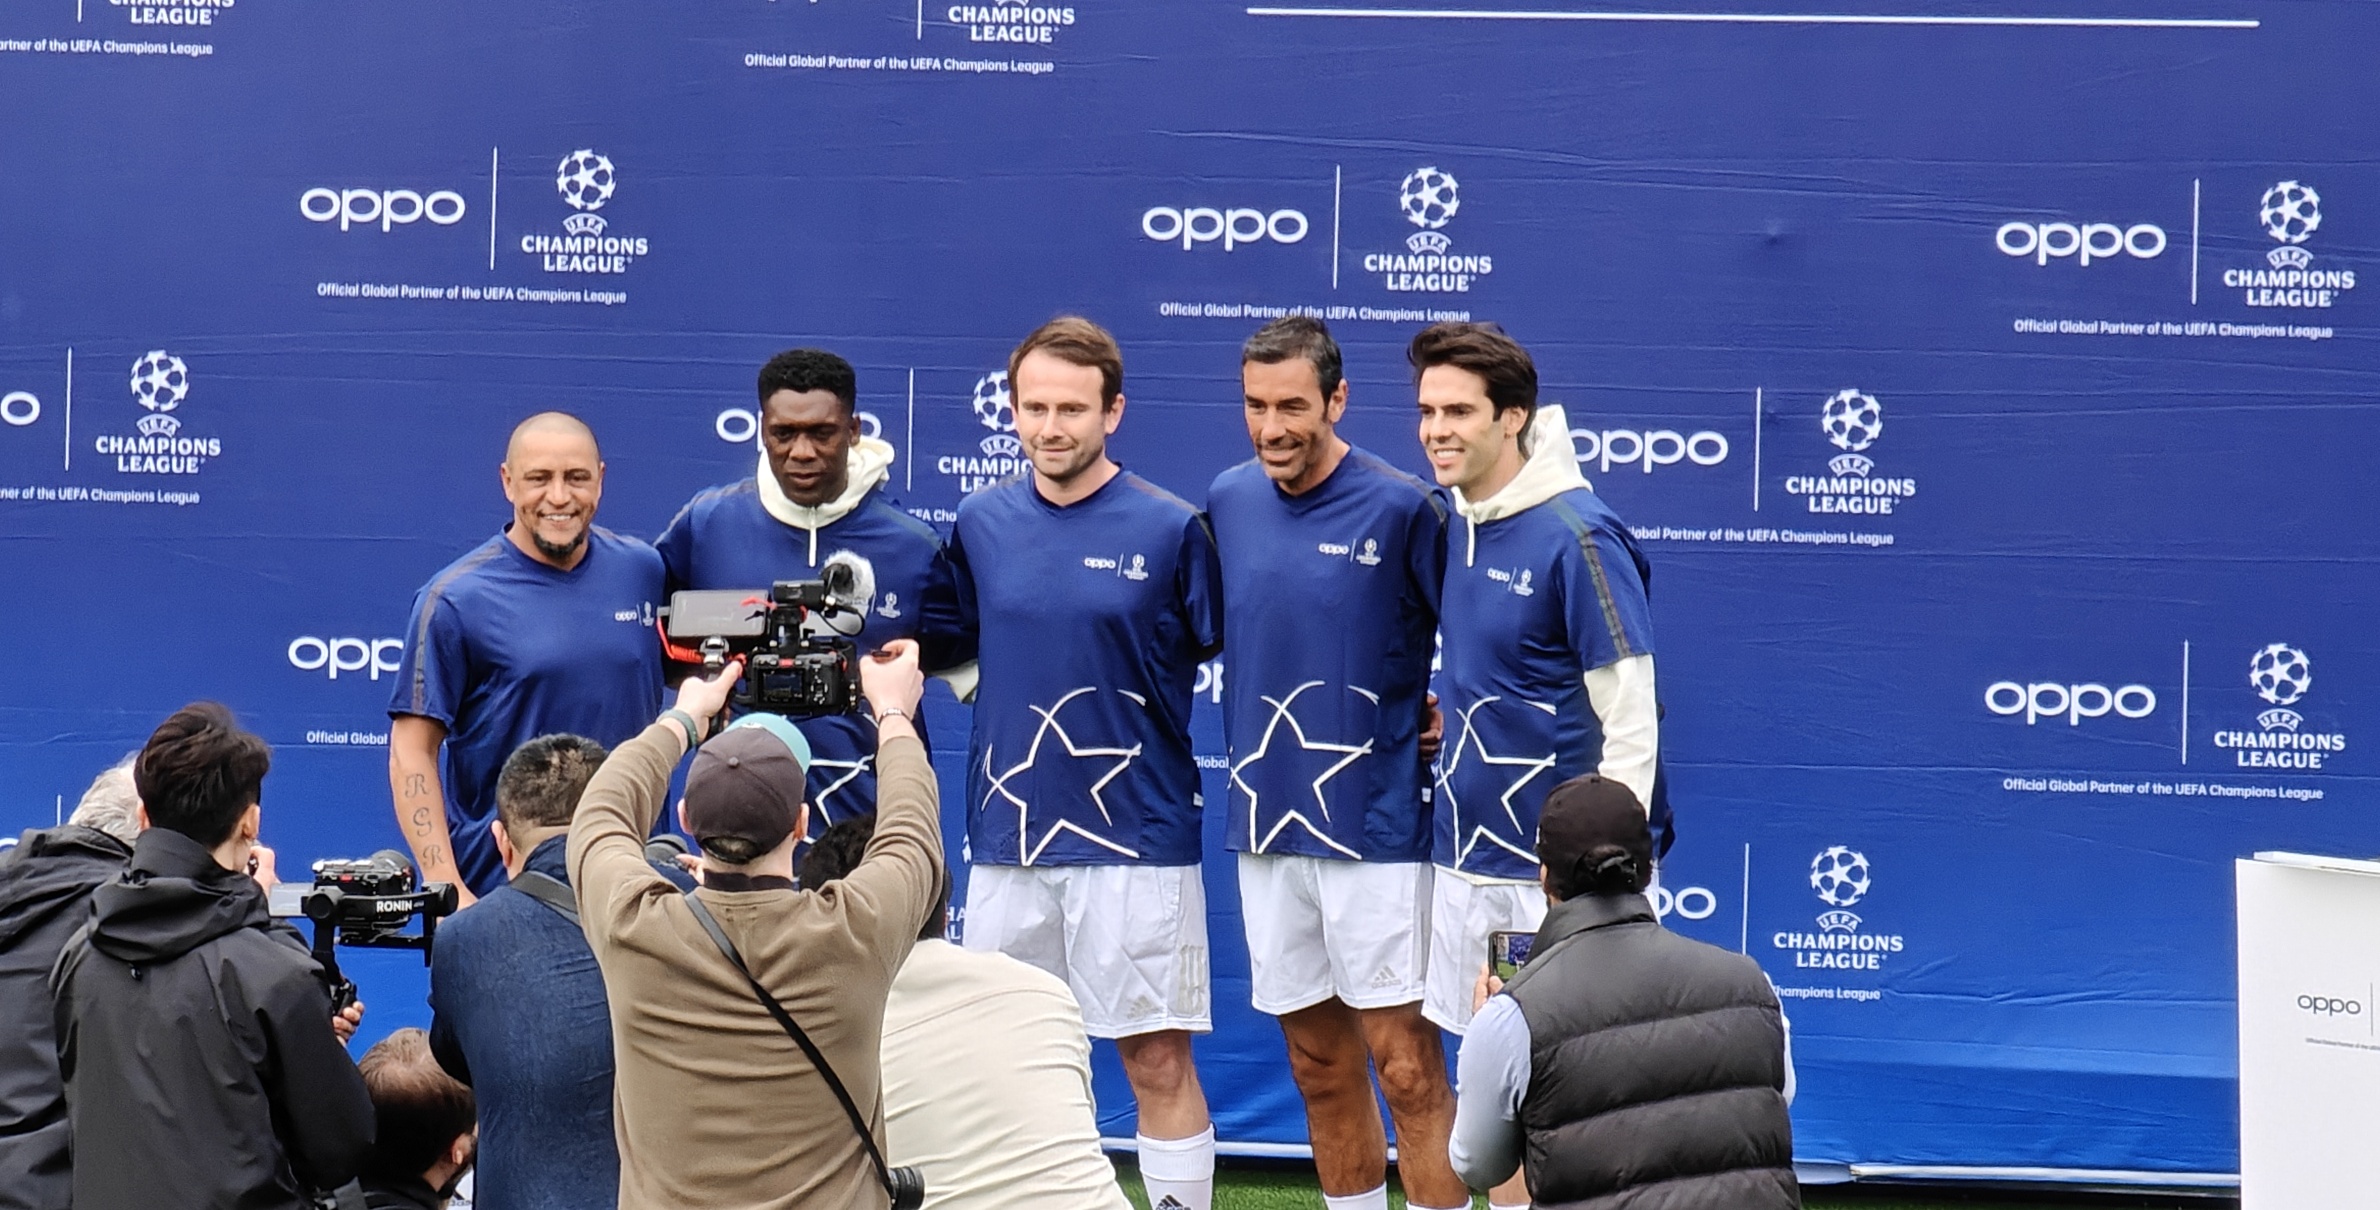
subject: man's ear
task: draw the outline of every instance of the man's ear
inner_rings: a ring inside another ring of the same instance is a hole
[[[446,1158],[448,1163],[458,1168],[464,1166],[474,1158],[476,1149],[476,1126],[471,1130],[458,1136],[451,1142]]]
[[[692,838],[693,832],[688,824],[685,803],[682,797],[677,804],[675,813],[679,831]]]
[[[1549,868],[1541,865],[1538,880],[1540,886],[1549,901],[1554,902],[1561,902],[1561,898],[1551,889],[1551,874]]]
[[[153,826],[144,804],[136,804],[135,811],[135,821],[138,830],[145,832]]]
[[[792,834],[794,841],[798,845],[807,839],[807,827],[810,814],[810,805],[805,801],[800,806],[797,812],[797,818]]]
[[[490,830],[498,853],[500,863],[508,867],[513,864],[516,854],[507,826],[499,820]]]
[[[243,814],[237,827],[236,833],[239,839],[252,843],[257,842],[260,836],[261,822],[261,805],[252,803]]]

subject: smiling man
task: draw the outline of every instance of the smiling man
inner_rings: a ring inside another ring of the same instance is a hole
[[[457,882],[464,904],[506,883],[504,864],[491,837],[498,773],[513,750],[534,736],[575,733],[609,746],[639,733],[659,708],[663,686],[661,652],[651,624],[663,592],[663,563],[651,546],[592,524],[602,493],[604,467],[594,433],[574,415],[546,411],[522,421],[512,432],[499,478],[515,515],[502,531],[436,574],[415,596],[390,706],[389,775],[397,819],[425,880]]]
[[[1068,981],[1091,1036],[1114,1039],[1137,1104],[1139,1163],[1152,1207],[1209,1210],[1215,1137],[1192,1061],[1191,1033],[1211,1030],[1206,913],[1200,862],[1202,802],[1188,731],[1195,668],[1220,646],[1219,584],[1212,536],[1199,510],[1111,461],[1105,446],[1124,416],[1122,355],[1109,332],[1072,315],[1043,324],[1010,356],[1014,419],[1033,472],[972,495],[961,505],[951,547],[962,616],[979,635],[982,655],[968,778],[968,840],[972,862],[963,933],[969,950],[1003,952]]]
[[[1553,787],[1588,773],[1619,783],[1651,809],[1653,834],[1666,832],[1666,801],[1658,786],[1658,724],[1648,592],[1650,568],[1623,522],[1596,496],[1580,471],[1562,407],[1538,404],[1538,372],[1528,352],[1492,323],[1440,323],[1418,333],[1407,352],[1415,373],[1421,442],[1438,483],[1451,495],[1461,522],[1450,536],[1440,614],[1443,645],[1437,691],[1446,720],[1435,804],[1432,934],[1424,1013],[1452,1032],[1463,1034],[1473,1015],[1473,985],[1488,960],[1490,931],[1536,931],[1547,916],[1537,853],[1540,811]],[[1489,1193],[1495,1210],[1528,1204],[1529,1191],[1517,1176]]]
[[[924,667],[938,673],[973,657],[959,633],[950,564],[935,530],[895,506],[885,491],[896,456],[890,443],[864,435],[856,406],[856,371],[842,356],[816,349],[796,349],[777,354],[759,371],[758,467],[738,480],[697,494],[679,513],[656,543],[667,568],[669,590],[766,589],[777,580],[817,580],[825,561],[839,554],[856,556],[871,567],[874,593],[862,616],[831,621],[866,654],[900,637],[919,639]],[[819,816],[818,829],[874,810],[877,738],[871,712],[806,720],[802,727],[814,753],[807,772],[810,802]]]
[[[1242,348],[1243,419],[1256,456],[1217,477],[1207,497],[1223,573],[1228,670],[1224,704],[1230,775],[1228,838],[1237,858],[1256,1009],[1278,1017],[1306,1109],[1319,1182],[1330,1210],[1387,1210],[1386,1142],[1373,1075],[1396,1123],[1404,1190],[1414,1208],[1466,1206],[1469,1195],[1446,1161],[1453,1107],[1439,1031],[1421,1015],[1429,927],[1431,822],[1424,776],[1428,684],[1444,559],[1447,507],[1428,485],[1336,435],[1349,398],[1339,348],[1321,320],[1295,315],[1265,324]]]

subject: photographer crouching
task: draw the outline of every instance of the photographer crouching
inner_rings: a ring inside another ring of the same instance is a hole
[[[144,1210],[164,1206],[235,1206],[250,1210],[301,1210],[309,1192],[336,1188],[355,1174],[373,1140],[374,1110],[361,1077],[342,1045],[324,972],[296,932],[271,920],[264,891],[252,877],[270,749],[216,703],[180,709],[156,729],[136,760],[133,772],[146,823],[123,874],[94,893],[92,924],[68,943],[50,980],[73,1150],[72,1204],[80,1210]],[[360,1019],[360,1004],[341,1014],[346,1032]]]
[[[860,662],[859,677],[877,732],[878,825],[857,870],[820,891],[794,889],[793,852],[805,833],[807,743],[794,726],[776,715],[752,714],[703,743],[742,671],[741,660],[680,687],[676,705],[637,737],[618,746],[590,783],[571,825],[567,854],[585,933],[603,975],[611,1008],[616,1055],[615,1114],[621,1165],[619,1204],[626,1210],[714,1207],[887,1207],[903,1174],[884,1167],[879,1055],[883,1016],[891,983],[942,893],[943,872],[935,779],[912,721],[923,689],[915,642],[901,639]],[[646,861],[644,843],[661,811],[675,763],[699,743],[680,809],[681,826],[701,847],[701,889],[683,894]]]

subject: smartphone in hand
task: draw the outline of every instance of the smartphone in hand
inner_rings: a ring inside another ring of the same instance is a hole
[[[1494,931],[1489,934],[1490,968],[1498,980],[1509,982],[1528,961],[1535,936],[1534,932],[1509,931]]]

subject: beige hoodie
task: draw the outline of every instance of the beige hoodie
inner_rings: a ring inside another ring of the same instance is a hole
[[[1658,712],[1653,656],[1647,652],[1583,673],[1583,683],[1604,735],[1599,774],[1627,785],[1648,810],[1658,755]],[[1521,472],[1504,488],[1480,501],[1468,501],[1457,488],[1450,493],[1465,524],[1465,568],[1474,565],[1478,527],[1523,513],[1573,489],[1593,489],[1580,470],[1565,412],[1561,405],[1541,405],[1523,438],[1529,450]]]
[[[835,499],[814,507],[797,504],[781,490],[765,449],[760,452],[757,473],[758,496],[765,510],[781,523],[809,531],[809,562],[814,568],[819,562],[818,531],[851,513],[872,490],[887,480],[896,457],[893,447],[881,439],[860,436],[847,454],[848,481],[844,492]]]

